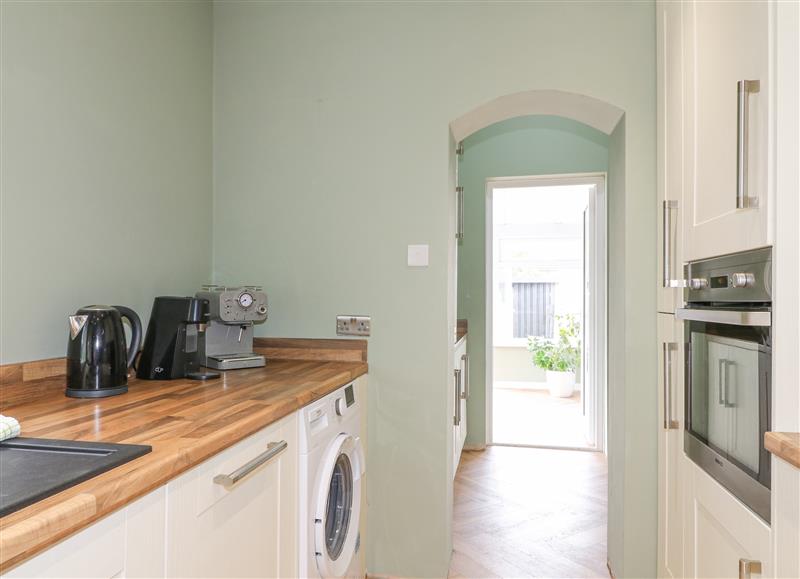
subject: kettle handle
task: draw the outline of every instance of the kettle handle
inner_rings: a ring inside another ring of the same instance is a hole
[[[122,317],[127,318],[131,325],[132,334],[131,337],[131,342],[128,349],[127,358],[127,367],[131,367],[133,364],[140,347],[142,336],[142,325],[139,316],[130,308],[123,306],[111,306],[119,311]]]

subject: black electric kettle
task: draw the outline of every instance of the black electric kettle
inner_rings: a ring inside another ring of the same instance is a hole
[[[122,306],[112,306],[92,305],[79,309],[75,315],[69,317],[70,333],[67,350],[67,379],[66,396],[80,398],[95,398],[111,396],[128,392],[127,381],[128,368],[132,366],[140,345],[142,334],[142,325],[138,316],[132,309]],[[126,348],[126,340],[122,320],[123,316],[130,322],[132,333],[130,346]]]

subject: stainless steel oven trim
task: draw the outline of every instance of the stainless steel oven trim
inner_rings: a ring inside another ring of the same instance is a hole
[[[677,318],[686,321],[694,321],[744,326],[766,327],[771,326],[771,312],[765,311],[731,310],[696,308],[677,308],[675,314]]]
[[[745,473],[740,467],[712,449],[697,438],[689,431],[684,430],[684,448],[687,456],[724,487],[737,497],[767,523],[770,523],[771,499],[771,493],[770,489]]]

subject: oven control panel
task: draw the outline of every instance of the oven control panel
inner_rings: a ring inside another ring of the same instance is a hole
[[[771,278],[772,274],[771,259],[771,247],[737,254],[689,263],[685,266],[686,281],[686,302],[691,303],[740,302],[771,303]]]

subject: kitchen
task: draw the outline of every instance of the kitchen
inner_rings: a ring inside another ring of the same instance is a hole
[[[304,377],[287,369],[306,365],[312,343],[259,342],[266,339],[337,339],[336,315],[371,315],[368,355],[358,339],[320,344],[333,375],[370,372],[329,385],[333,389],[362,379],[367,501],[362,551],[369,575],[446,576],[451,554],[453,370],[456,143],[483,124],[500,118],[469,114],[505,95],[537,93],[537,107],[506,101],[502,115],[561,114],[592,125],[608,117],[587,106],[587,96],[619,112],[602,125],[619,154],[610,166],[621,178],[609,183],[609,561],[616,577],[654,576],[658,565],[658,438],[662,429],[661,343],[683,341],[656,336],[661,287],[661,201],[669,198],[660,171],[683,152],[665,153],[658,102],[666,66],[658,64],[664,7],[679,24],[691,12],[677,3],[409,3],[14,2],[2,1],[2,281],[0,364],[4,365],[0,413],[14,416],[6,367],[65,357],[69,316],[90,303],[125,304],[147,321],[155,296],[194,295],[207,283],[262,286],[269,299],[268,321],[256,326],[256,343],[279,378],[268,392],[287,392]],[[797,3],[769,3],[770,70],[777,70],[751,99],[770,95],[769,204],[736,212],[768,220],[766,245],[773,245],[773,430],[798,433],[797,238]],[[797,554],[797,469],[774,457],[769,574],[800,576]],[[117,555],[122,531],[77,524],[52,531],[25,559],[31,564],[75,532],[95,533],[85,544]],[[149,390],[131,377],[128,393],[96,402],[63,398],[64,378],[50,376],[51,402],[80,413],[134,401]],[[129,521],[163,516],[159,496],[139,495],[149,503],[101,501],[108,509],[86,517],[103,525],[122,512]],[[202,469],[219,452],[277,419],[267,408],[237,435],[216,423],[220,443],[189,461]],[[701,253],[672,251],[674,279],[681,277],[683,261],[760,247],[765,242],[742,235],[742,246],[699,245]],[[0,548],[10,529],[24,530],[41,519],[12,514],[0,520]],[[169,492],[170,475],[150,473],[138,492]],[[58,438],[40,417],[31,425],[21,416],[22,435]],[[427,244],[427,265],[408,265],[407,248]],[[181,383],[189,394],[223,390],[212,381]],[[687,186],[670,224],[686,223]],[[242,378],[254,369],[225,372],[229,392]],[[735,95],[733,116],[719,139],[736,138]],[[118,558],[111,573],[138,574]],[[46,364],[28,367],[32,377],[53,372]],[[65,492],[77,497],[92,485],[91,479]],[[120,476],[147,455],[103,476]],[[87,426],[77,440],[94,440],[99,434]],[[12,574],[27,564],[17,559],[2,572]],[[143,527],[146,549],[160,542]],[[687,152],[683,137],[668,143]],[[234,470],[252,457],[222,465]],[[681,376],[677,356],[671,374]]]

